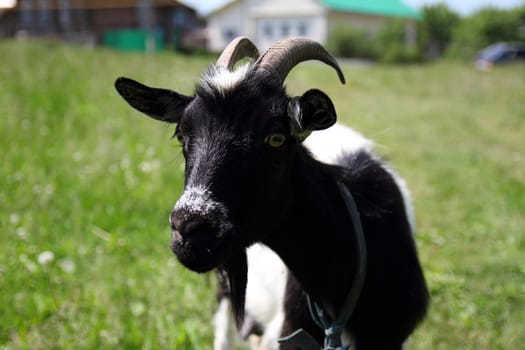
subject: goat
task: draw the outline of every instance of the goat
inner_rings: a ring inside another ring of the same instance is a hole
[[[393,174],[379,158],[366,150],[340,154],[334,164],[326,164],[315,159],[302,143],[313,131],[327,129],[336,122],[336,111],[330,98],[320,90],[312,89],[297,97],[288,97],[283,84],[291,69],[305,60],[319,60],[334,68],[343,84],[344,76],[335,59],[322,45],[309,39],[293,38],[280,41],[261,55],[247,38],[237,38],[225,49],[216,63],[205,72],[193,96],[186,96],[173,91],[149,87],[128,78],[118,78],[115,83],[117,91],[131,106],[157,120],[176,124],[175,136],[179,140],[186,163],[184,191],[170,214],[172,249],[178,260],[188,269],[201,273],[217,269],[226,277],[236,323],[239,328],[244,318],[247,277],[247,248],[258,241],[273,250],[288,267],[284,304],[284,315],[280,335],[287,335],[301,327],[321,343],[324,335],[308,312],[306,294],[333,317],[341,307],[352,284],[356,269],[356,241],[353,224],[338,186],[341,182],[353,195],[358,207],[365,238],[368,261],[364,285],[354,311],[345,326],[345,336],[351,336],[357,349],[399,349],[425,315],[429,298],[422,269],[419,262],[403,194]],[[255,60],[234,70],[234,64],[245,56]],[[280,349],[295,349],[292,345],[281,344]]]

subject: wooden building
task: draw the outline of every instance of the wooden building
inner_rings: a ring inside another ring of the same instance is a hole
[[[132,33],[152,33],[164,45],[178,47],[182,43],[185,36],[198,30],[201,26],[195,10],[175,0],[18,0],[16,6],[0,15],[0,35],[6,37],[49,37],[89,45],[98,45],[110,42],[107,37],[120,33],[127,33],[131,37]]]

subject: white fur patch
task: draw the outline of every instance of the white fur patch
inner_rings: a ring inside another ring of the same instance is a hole
[[[238,338],[235,323],[232,317],[232,308],[230,298],[222,298],[213,319],[214,323],[214,350],[231,350],[236,348],[237,338]]]
[[[287,269],[278,255],[269,248],[261,244],[254,244],[247,249],[248,265],[248,280],[246,298],[246,308],[258,321],[264,324],[268,324],[282,308],[284,297],[284,293],[287,277]]]
[[[193,216],[207,216],[219,222],[219,235],[231,229],[232,225],[228,218],[228,213],[224,204],[213,199],[211,191],[203,186],[189,186],[176,203],[174,207],[174,211],[185,216],[183,219],[191,218]]]
[[[312,153],[315,158],[320,161],[329,164],[337,165],[339,157],[344,153],[355,153],[360,151],[364,151],[376,158],[374,151],[374,142],[368,139],[356,131],[346,126],[340,124],[336,124],[325,130],[314,132],[305,140],[304,144]],[[382,162],[383,168],[391,174],[399,188],[402,195],[408,221],[413,232],[415,232],[415,226],[414,211],[411,196],[405,181],[391,168]]]
[[[245,78],[251,67],[249,63],[231,71],[223,67],[219,67],[213,66],[204,75],[201,82],[201,86],[209,86],[213,88],[223,95],[237,87],[241,81]]]
[[[248,267],[248,281],[246,291],[246,311],[254,318],[265,326],[264,334],[261,337],[257,346],[252,345],[252,349],[263,350],[276,350],[280,347],[278,342],[284,320],[284,300],[287,277],[288,270],[278,255],[269,248],[261,244],[255,244],[247,249]]]
[[[348,127],[340,124],[336,124],[329,128],[321,131],[313,132],[304,142],[304,144],[312,153],[315,158],[320,161],[329,164],[336,164],[339,157],[344,153],[355,153],[362,150],[372,153],[374,145],[373,141],[369,140],[359,133]]]
[[[404,179],[399,176],[394,170],[387,165],[382,166],[391,174],[399,189],[402,195],[406,216],[407,214],[407,219],[411,228],[412,233],[415,234],[416,230],[415,223],[415,213],[412,200],[412,197]]]
[[[245,308],[247,314],[265,327],[264,333],[261,337],[253,336],[249,338],[251,350],[279,350],[278,340],[281,335],[281,331],[284,320],[284,296],[288,270],[277,254],[264,245],[257,243],[247,248],[248,270],[248,278],[246,290],[246,299]],[[239,339],[235,335],[235,327],[231,311],[231,301],[227,297],[221,299],[214,317],[215,334],[214,345],[214,350],[227,350],[236,349],[235,345]]]

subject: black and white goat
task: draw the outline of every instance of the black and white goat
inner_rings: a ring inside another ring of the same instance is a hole
[[[312,89],[297,97],[289,97],[282,86],[290,70],[303,61],[317,59],[333,67],[343,83],[343,74],[334,58],[319,44],[307,39],[289,39],[279,42],[261,55],[249,40],[241,37],[230,44],[216,63],[204,75],[193,96],[185,96],[169,90],[152,88],[126,78],[116,80],[116,88],[131,106],[158,120],[177,124],[175,135],[181,143],[186,163],[184,192],[175,205],[170,217],[172,232],[172,250],[183,265],[197,273],[218,269],[227,277],[233,312],[240,327],[244,317],[247,270],[246,249],[258,241],[275,252],[287,266],[288,270],[280,335],[287,335],[302,327],[322,344],[324,334],[309,315],[306,298],[307,294],[333,316],[337,313],[351,288],[356,269],[356,241],[353,224],[338,186],[341,182],[352,193],[358,207],[366,241],[367,267],[363,288],[355,309],[345,326],[346,335],[351,336],[357,349],[399,349],[424,316],[428,302],[428,294],[411,232],[410,220],[403,194],[393,174],[380,160],[365,149],[354,152],[342,152],[330,165],[315,159],[302,143],[312,131],[327,129],[336,122],[336,113],[330,98],[320,91]],[[255,62],[233,69],[234,63],[245,57],[256,58]],[[294,349],[288,345],[281,345],[280,349]]]

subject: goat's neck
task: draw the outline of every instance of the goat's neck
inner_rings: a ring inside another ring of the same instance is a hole
[[[336,184],[337,179],[340,175],[340,170],[320,163],[316,161],[306,154],[302,154],[296,161],[294,169],[293,199],[291,207],[281,232],[277,232],[266,239],[264,243],[277,252],[308,294],[327,307],[329,312],[339,309],[350,287],[355,268],[355,245],[353,232],[348,213]]]

